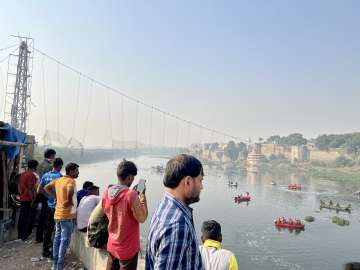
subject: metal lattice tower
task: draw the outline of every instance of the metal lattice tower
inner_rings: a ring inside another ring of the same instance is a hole
[[[7,90],[6,97],[7,95],[6,102],[9,103],[7,107],[11,106],[10,111],[10,117],[11,125],[16,128],[26,133],[27,124],[27,120],[29,113],[30,88],[31,82],[32,57],[30,55],[31,53],[28,45],[28,41],[33,39],[20,37],[20,42],[19,51],[18,55],[10,55],[9,59],[8,70]],[[10,62],[11,57],[17,57],[16,73],[12,73],[10,70],[12,66]],[[11,77],[15,76],[15,80],[14,85],[11,85]],[[15,90],[12,92],[7,91],[12,88]]]

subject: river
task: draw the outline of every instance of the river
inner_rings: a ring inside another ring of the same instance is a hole
[[[194,209],[194,221],[199,237],[202,221],[210,219],[217,220],[222,226],[224,248],[232,250],[238,259],[239,269],[246,270],[258,269],[275,270],[302,270],[335,270],[342,269],[344,263],[351,261],[360,261],[360,247],[358,243],[360,236],[360,200],[350,195],[354,188],[350,183],[346,184],[291,175],[279,177],[258,174],[236,175],[231,178],[238,182],[237,188],[228,186],[229,177],[222,171],[205,167],[204,189],[201,194],[201,202],[191,205]],[[150,167],[156,165],[165,165],[167,159],[142,156],[132,160],[138,165],[138,177],[147,179],[147,194],[149,209],[149,217],[146,223],[141,226],[142,237],[146,238],[152,214],[163,196],[162,175],[155,173]],[[77,183],[79,189],[83,181],[90,180],[100,186],[102,192],[110,183],[116,183],[116,172],[117,160],[83,165],[80,168],[80,176]],[[350,225],[342,227],[332,223],[330,218],[337,213],[326,209],[319,210],[319,199],[338,201],[343,205],[351,203],[354,210],[350,213],[338,213],[338,216],[345,218],[350,221]],[[278,231],[273,224],[273,220],[279,216],[303,218],[308,215],[315,216],[315,221],[311,223],[305,222],[305,230],[300,232],[286,230]],[[233,198],[238,194],[247,191],[251,194],[253,200],[248,203],[235,204]],[[290,183],[300,183],[303,187],[302,191],[288,191],[286,187]],[[275,181],[277,186],[270,185],[271,181]]]

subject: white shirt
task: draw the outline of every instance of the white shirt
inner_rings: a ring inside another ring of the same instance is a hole
[[[90,216],[93,210],[97,205],[100,201],[100,196],[94,195],[89,195],[82,198],[79,205],[77,209],[77,225],[78,229],[82,229],[86,227],[87,227]]]

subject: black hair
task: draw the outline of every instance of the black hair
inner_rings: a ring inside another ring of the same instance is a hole
[[[192,177],[196,177],[200,175],[204,175],[202,163],[198,159],[193,156],[184,154],[180,154],[168,161],[166,166],[165,173],[163,181],[165,187],[172,188],[176,188],[184,177],[188,176]]]
[[[53,163],[53,167],[56,167],[63,166],[63,164],[64,164],[62,159],[60,158],[55,158],[54,162]]]
[[[218,241],[220,240],[222,235],[221,232],[221,226],[217,221],[213,220],[211,220],[203,222],[201,231],[203,236],[204,240],[209,239],[213,240]]]
[[[88,188],[93,186],[95,184],[93,182],[89,181],[85,181],[83,184],[83,189],[88,189]]]
[[[360,262],[350,262],[352,263],[348,263],[344,265],[344,270],[359,270],[360,268]]]
[[[56,151],[53,149],[46,149],[44,153],[44,157],[47,158],[51,158],[49,157],[54,156],[56,155]]]
[[[37,167],[39,164],[37,160],[29,160],[27,163],[28,170],[29,169],[37,169]]]
[[[99,190],[99,187],[94,185],[93,185],[89,187],[88,186],[87,191],[89,191]]]
[[[117,168],[117,177],[120,179],[124,180],[130,175],[136,176],[137,174],[137,169],[136,165],[132,161],[128,161],[124,159],[123,160],[123,161],[119,163],[118,167]]]
[[[79,169],[79,165],[75,163],[68,163],[65,168],[66,174],[68,174],[72,171],[77,169],[78,167]]]

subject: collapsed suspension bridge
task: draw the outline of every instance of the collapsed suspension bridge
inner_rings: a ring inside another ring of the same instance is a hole
[[[225,142],[229,140],[245,141],[238,137],[183,118],[133,97],[94,78],[66,64],[54,57],[35,47],[32,41],[28,49],[30,64],[27,96],[29,104],[25,109],[30,133],[35,134],[44,145],[54,145],[75,148],[93,147],[112,148],[120,148],[169,147],[175,148],[185,147],[195,143],[199,144],[217,142]],[[18,45],[8,46],[0,50],[0,53],[15,48],[11,53],[0,59],[0,85],[3,89],[5,102],[2,109],[5,120],[10,114],[7,102],[13,101],[14,89],[16,89],[16,81],[12,83],[11,78],[15,73],[12,69],[18,69],[18,61],[20,56],[22,43]],[[7,62],[7,69],[6,84],[1,64]],[[30,88],[34,89],[30,95]],[[18,51],[18,55],[13,54]]]

